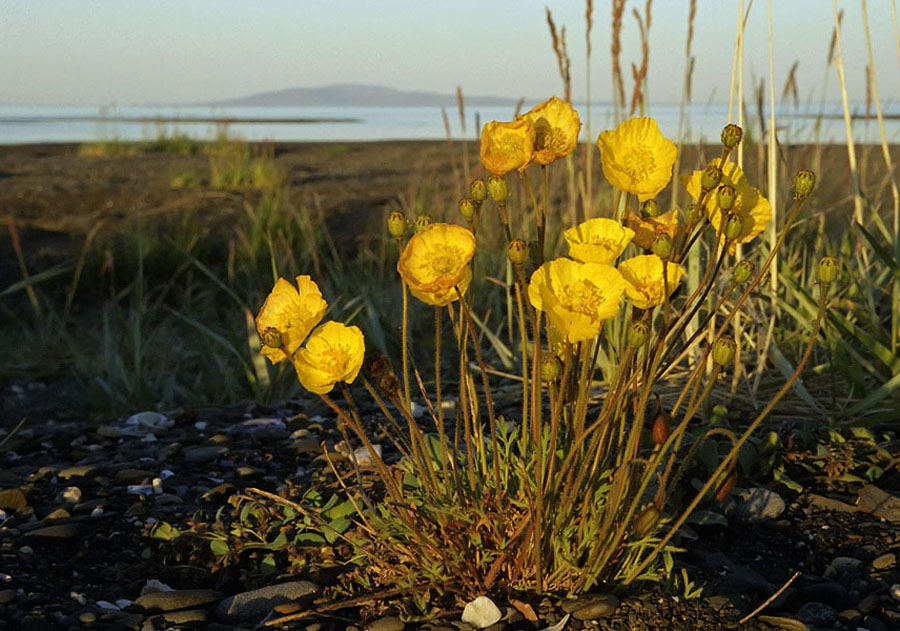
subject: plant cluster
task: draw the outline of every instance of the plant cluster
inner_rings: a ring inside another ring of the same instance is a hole
[[[388,217],[388,228],[396,242],[403,309],[398,373],[386,356],[365,353],[363,335],[356,327],[333,321],[319,324],[327,308],[313,279],[298,276],[296,287],[280,278],[256,319],[265,355],[273,362],[291,361],[302,385],[331,407],[343,432],[353,434],[368,454],[385,495],[376,503],[357,482],[341,481],[357,509],[355,530],[349,535],[377,584],[422,587],[466,597],[505,589],[578,593],[601,583],[659,579],[667,573],[677,531],[706,496],[724,499],[735,485],[735,461],[743,444],[803,371],[822,323],[828,290],[840,269],[837,260],[827,256],[818,263],[819,302],[805,349],[790,378],[740,434],[698,421],[724,371],[740,362],[740,339],[730,328],[746,299],[770,271],[772,260],[816,182],[813,172],[801,171],[793,180],[793,203],[776,244],[758,263],[737,257],[738,245],[751,243],[771,219],[771,204],[730,159],[743,131],[733,124],[723,129],[721,154],[702,169],[680,176],[694,203],[664,212],[657,198],[671,181],[676,149],[651,118],[634,118],[600,134],[597,141],[603,173],[617,192],[611,216],[591,218],[564,231],[569,256],[547,256],[548,171],[574,151],[581,124],[571,104],[554,97],[513,121],[490,121],[481,132],[481,164],[492,176],[472,182],[471,195],[458,203],[467,225],[434,222],[419,214],[408,237],[408,219],[399,210]],[[487,274],[478,253],[492,248],[482,235],[490,204],[496,209],[507,247],[508,294],[514,315],[517,370],[515,413],[498,414],[498,377],[485,354],[471,291]],[[378,405],[394,434],[400,461],[382,459],[348,385],[358,380]],[[430,379],[407,352],[411,339],[424,339],[426,331],[410,331],[411,296],[433,309],[434,363]],[[725,439],[727,448],[692,498],[675,490],[706,439]],[[536,219],[532,230],[510,212],[508,173],[517,172]],[[685,289],[683,263],[694,250],[703,256],[703,274],[696,286]],[[673,401],[663,405],[659,387],[677,368],[686,374]],[[427,424],[415,418],[414,398],[427,409]],[[530,170],[539,169],[539,190],[533,184]],[[340,403],[329,394],[337,386],[344,397]]]

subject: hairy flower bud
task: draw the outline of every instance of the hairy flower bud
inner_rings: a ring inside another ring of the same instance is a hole
[[[652,198],[645,201],[641,204],[640,211],[643,218],[650,218],[657,217],[660,213],[660,207],[656,199]]]
[[[738,125],[730,124],[724,127],[721,136],[721,141],[724,146],[730,149],[732,149],[740,143],[742,139],[743,131]]]
[[[651,251],[661,259],[665,260],[668,259],[672,252],[673,242],[672,237],[666,233],[658,233],[651,245]]]
[[[669,437],[671,426],[671,419],[669,415],[660,408],[656,413],[651,430],[651,435],[652,439],[656,445],[663,445]]]
[[[376,379],[386,372],[391,372],[391,367],[389,361],[384,355],[376,353],[367,357],[364,362],[365,369]]]
[[[488,181],[487,186],[490,197],[497,203],[504,203],[509,196],[509,192],[506,180],[504,176],[496,175],[492,175]]]
[[[395,397],[400,395],[400,382],[394,373],[392,372],[381,374],[377,379],[376,384],[377,388],[388,397]]]
[[[829,285],[835,281],[840,270],[840,262],[835,257],[825,256],[820,259],[818,263],[817,270],[819,282],[825,285]]]
[[[740,214],[736,212],[732,212],[727,215],[724,227],[724,234],[727,239],[736,239],[740,237],[743,231],[743,219]]]
[[[815,186],[816,180],[816,176],[814,172],[809,170],[800,170],[795,176],[793,182],[794,200],[805,200],[812,192]]]
[[[685,220],[688,227],[694,227],[703,219],[703,208],[698,204],[692,202],[685,210]]]
[[[642,346],[649,340],[650,334],[650,328],[644,321],[636,321],[631,324],[627,334],[628,343],[633,346],[638,347]]]
[[[477,211],[477,204],[475,200],[471,198],[461,198],[458,203],[458,208],[460,212],[466,220],[471,220]]]
[[[399,238],[403,236],[407,228],[407,221],[405,215],[400,211],[394,211],[389,214],[387,221],[388,230],[392,236]]]
[[[562,370],[562,366],[559,358],[554,355],[549,355],[543,359],[541,367],[541,378],[545,381],[554,381],[560,378]]]
[[[717,202],[720,209],[724,211],[730,210],[733,207],[736,194],[735,190],[733,187],[726,185],[721,185],[716,191]]]
[[[717,481],[717,489],[715,493],[715,497],[720,503],[726,500],[734,489],[737,479],[736,473],[732,470],[725,470]]]
[[[712,190],[719,184],[723,175],[721,170],[715,165],[711,164],[701,173],[701,190]]]
[[[416,233],[419,233],[432,224],[432,219],[430,215],[426,214],[416,215],[414,226]]]
[[[634,530],[636,535],[642,538],[652,533],[656,528],[660,519],[660,512],[655,504],[649,504],[635,519]]]
[[[523,265],[528,258],[529,254],[529,246],[523,239],[513,239],[508,246],[508,256],[511,263],[517,266]]]
[[[470,193],[475,202],[479,204],[483,202],[488,196],[488,183],[483,179],[474,179],[470,186]]]
[[[735,341],[729,338],[721,338],[716,340],[712,348],[712,357],[714,362],[720,366],[724,366],[730,364],[734,358],[737,349]]]
[[[755,270],[755,265],[751,261],[744,259],[736,265],[733,271],[732,279],[735,285],[739,285],[749,281]]]

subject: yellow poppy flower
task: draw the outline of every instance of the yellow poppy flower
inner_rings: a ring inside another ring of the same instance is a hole
[[[653,254],[634,257],[621,262],[618,266],[618,270],[626,282],[625,293],[633,305],[641,309],[648,309],[663,303],[666,297],[666,285],[663,279],[664,260]],[[683,267],[671,262],[665,264],[667,284],[669,295],[677,288],[685,271]]]
[[[535,136],[534,126],[530,120],[522,119],[512,122],[503,122],[493,121],[486,124],[483,128],[481,137],[480,154],[481,163],[488,171],[495,175],[503,175],[514,169],[523,170],[530,164],[534,148]]]
[[[535,135],[532,160],[540,164],[546,165],[573,152],[577,145],[577,141],[581,126],[579,115],[569,102],[562,100],[557,97],[552,97],[518,118],[527,120],[532,123]]]
[[[312,329],[319,323],[327,309],[327,304],[315,282],[308,275],[296,276],[297,289],[285,279],[279,278],[260,310],[256,318],[257,330],[263,342],[261,354],[277,365],[298,349]]]
[[[641,202],[654,197],[670,182],[676,155],[676,145],[662,135],[655,120],[651,118],[633,118],[619,124],[615,130],[606,130],[599,135],[597,143],[600,151],[602,169],[607,180],[614,186],[620,190],[637,195]]]
[[[408,285],[413,295],[424,302],[442,307],[458,298],[457,287],[460,294],[464,294],[472,278],[469,262],[474,254],[475,238],[471,231],[458,225],[445,223],[435,223],[412,237],[407,244],[400,256],[397,267],[399,274]]]
[[[528,290],[530,302],[537,309],[546,313],[551,327],[568,341],[573,343],[591,339],[598,334],[603,320],[614,317],[619,309],[625,287],[625,281],[616,269],[608,265],[593,263],[583,263],[562,257],[543,264],[533,274]]]
[[[742,228],[740,236],[729,243],[729,253],[734,254],[737,243],[747,243],[760,234],[772,217],[771,205],[758,189],[751,185],[737,164],[726,161],[722,169],[721,185],[731,186],[736,191],[733,205],[729,212],[737,212],[742,219]],[[709,218],[718,235],[722,218],[722,213],[714,190],[707,196],[706,209]],[[694,171],[691,175],[683,174],[681,178],[686,190],[695,200],[699,200],[701,193],[701,179],[703,171]],[[714,160],[709,163],[718,166],[720,160]],[[725,238],[722,234],[720,242],[725,243]]]
[[[336,383],[341,381],[351,383],[356,379],[362,365],[365,350],[363,334],[356,326],[347,326],[338,322],[330,321],[319,326],[311,333],[306,345],[295,353],[292,359],[300,383],[309,391],[318,394],[325,394],[331,391]]]
[[[678,208],[654,217],[642,217],[632,212],[627,212],[624,225],[634,231],[632,242],[644,249],[650,249],[657,235],[663,233],[668,234],[673,240],[677,237],[678,225]]]
[[[569,246],[569,254],[572,258],[587,263],[599,263],[608,264],[614,261],[624,250],[635,234],[630,228],[624,227],[617,221],[606,218],[594,218],[566,230],[564,236]]]

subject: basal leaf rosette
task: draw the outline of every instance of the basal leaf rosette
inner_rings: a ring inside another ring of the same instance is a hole
[[[504,175],[512,170],[524,170],[531,162],[534,149],[535,137],[535,130],[531,120],[522,118],[516,121],[506,122],[491,121],[484,126],[482,131],[480,149],[480,160],[485,169],[495,175]]]
[[[597,143],[601,156],[601,165],[605,177],[612,185],[620,190],[637,195],[641,202],[654,197],[665,188],[672,176],[672,170],[676,156],[676,145],[662,135],[655,120],[651,118],[633,118],[619,124],[615,130],[608,130],[601,133],[598,138]]]
[[[670,296],[678,286],[685,271],[683,267],[671,262],[666,262],[654,254],[629,258],[619,264],[618,269],[625,282],[625,292],[628,299],[633,305],[641,309],[649,309],[663,303],[666,298],[666,288]]]
[[[416,298],[428,304],[439,306],[445,306],[465,293],[472,277],[472,273],[469,264],[475,250],[475,237],[471,231],[458,225],[445,223],[435,223],[412,237],[402,252],[397,265],[398,272]]]
[[[588,340],[597,335],[604,320],[614,317],[618,312],[625,289],[625,281],[616,269],[608,265],[595,263],[584,263],[565,258],[559,258],[542,264],[532,275],[528,290],[530,303],[537,309],[546,313],[551,327],[562,337],[572,343]]]
[[[525,114],[517,117],[531,122],[534,130],[534,139],[532,160],[545,166],[558,159],[569,155],[575,150],[579,133],[581,128],[581,122],[577,112],[570,103],[555,96],[536,106]]]
[[[316,328],[310,335],[304,347],[297,351],[292,359],[299,380],[305,389],[316,394],[328,394],[338,382],[352,383],[356,378],[362,366],[365,350],[363,333],[355,326],[347,326],[339,322],[329,321]]]
[[[733,206],[727,213],[737,213],[741,218],[742,229],[740,235],[729,243],[729,253],[734,254],[737,243],[746,243],[752,240],[762,232],[772,217],[771,205],[758,189],[752,186],[736,163],[726,162],[721,168],[722,174],[720,185],[731,186],[735,192]],[[722,210],[719,206],[714,190],[707,195],[706,209],[710,222],[718,234],[721,234]],[[703,171],[694,171],[691,175],[683,174],[681,178],[686,190],[696,201],[701,198],[701,179]],[[718,167],[720,160],[714,160],[709,163]],[[725,238],[722,234],[720,242],[725,243]]]
[[[632,212],[628,212],[625,217],[625,226],[634,231],[633,243],[646,250],[650,249],[654,241],[659,234],[666,234],[674,240],[677,236],[678,226],[678,209],[674,209],[654,217],[642,217]]]
[[[604,218],[594,218],[581,223],[568,229],[564,232],[564,237],[569,246],[569,255],[576,260],[587,263],[597,263],[608,264],[613,262],[624,250],[635,234],[633,230],[625,227],[615,220]]]
[[[307,275],[296,276],[297,288],[283,278],[279,278],[261,308],[256,318],[257,330],[263,343],[261,354],[275,364],[281,362],[296,351],[310,332],[321,320],[327,309],[327,305],[316,283]]]

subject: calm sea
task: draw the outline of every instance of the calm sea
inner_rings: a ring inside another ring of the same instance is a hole
[[[447,138],[441,107],[237,107],[183,106],[46,106],[0,105],[0,144],[100,141],[105,140],[149,140],[164,134],[182,133],[198,139],[213,139],[224,129],[229,136],[255,141],[360,141],[438,139]],[[828,143],[844,142],[845,136],[840,103],[778,110],[778,135],[781,143],[818,142]],[[727,104],[693,104],[686,111],[683,136],[689,142],[717,139],[722,126],[727,122]],[[453,138],[477,138],[479,125],[491,120],[510,120],[514,114],[513,108],[493,106],[467,109],[465,131],[456,108],[446,108]],[[657,119],[664,134],[673,139],[679,137],[679,105],[657,104],[650,107],[648,113]],[[869,121],[859,118],[852,123],[855,142],[880,142],[875,117]],[[612,116],[609,106],[595,104],[592,108],[592,136],[611,126]],[[893,118],[885,122],[889,142],[900,142],[900,120]],[[749,134],[759,138],[758,119],[754,116],[744,125]],[[864,114],[863,106],[855,106],[853,113]],[[897,115],[900,110],[893,106],[891,114]]]

